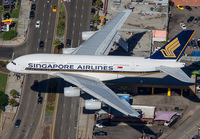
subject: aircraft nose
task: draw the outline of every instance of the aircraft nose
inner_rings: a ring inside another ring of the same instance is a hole
[[[6,67],[9,71],[13,71],[13,65],[10,63],[8,63]]]

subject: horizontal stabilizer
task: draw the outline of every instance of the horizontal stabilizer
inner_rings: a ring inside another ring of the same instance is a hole
[[[156,67],[156,69],[166,73],[179,80],[185,82],[190,83],[194,83],[194,81],[190,78],[188,77],[186,73],[179,68],[172,68],[165,66],[159,66],[161,67]]]

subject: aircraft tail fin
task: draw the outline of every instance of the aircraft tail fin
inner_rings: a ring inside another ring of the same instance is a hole
[[[150,59],[173,59],[177,61],[183,56],[181,55],[183,55],[188,43],[192,37],[196,30],[185,30],[181,32],[177,35],[170,41],[162,47],[152,55],[151,54]]]

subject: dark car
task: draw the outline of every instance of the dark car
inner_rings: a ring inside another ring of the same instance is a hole
[[[44,47],[44,41],[40,41],[39,46],[39,48],[43,49]]]
[[[103,131],[99,131],[97,132],[93,132],[93,135],[96,136],[106,136],[107,134],[107,132]]]
[[[187,6],[184,7],[189,11],[192,11],[192,8],[191,7],[187,5]]]
[[[71,45],[71,41],[72,40],[68,39],[66,41],[66,46],[70,46]]]
[[[42,104],[43,100],[43,97],[39,96],[38,99],[38,104]]]
[[[198,139],[198,135],[196,135],[191,138],[193,139]]]
[[[198,23],[200,19],[200,17],[199,16],[195,18],[193,22],[194,23]]]
[[[196,41],[195,43],[195,39],[192,39],[191,42],[192,47],[195,49],[199,48],[198,47]]]
[[[38,80],[34,80],[34,84],[33,85],[34,87],[38,87],[39,83]]]
[[[20,118],[19,120],[18,118],[15,123],[15,127],[19,127],[21,122]]]
[[[198,46],[200,47],[200,37],[197,41]]]
[[[189,23],[193,21],[194,17],[195,16],[190,16],[190,18],[186,21]]]
[[[91,11],[91,15],[94,15],[96,11],[95,8],[92,8]]]
[[[35,12],[34,11],[30,11],[30,16],[29,17],[30,19],[34,19],[35,15]]]
[[[31,10],[34,11],[35,11],[36,7],[36,5],[34,4],[31,5]]]

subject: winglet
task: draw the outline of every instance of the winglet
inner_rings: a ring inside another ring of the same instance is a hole
[[[179,60],[182,56],[183,55],[188,43],[194,34],[196,30],[185,30],[183,31],[177,35],[170,41],[160,49],[151,56],[149,57],[152,59],[173,59],[177,61],[179,61]]]

